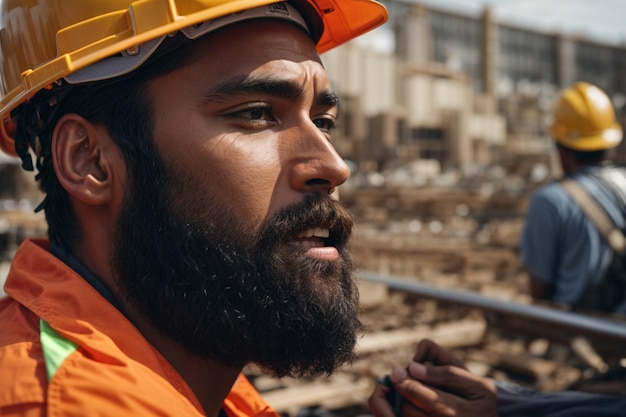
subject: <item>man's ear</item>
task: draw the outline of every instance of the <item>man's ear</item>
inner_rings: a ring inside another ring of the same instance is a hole
[[[58,122],[55,128],[52,139],[52,155],[56,175],[62,187],[75,198],[89,205],[100,205],[110,203],[115,193],[114,187],[119,186],[116,181],[123,177],[120,174],[124,168],[119,150],[105,128],[93,124],[77,114],[69,114],[63,116]]]

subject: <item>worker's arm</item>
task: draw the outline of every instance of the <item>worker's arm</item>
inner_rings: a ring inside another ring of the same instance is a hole
[[[544,283],[539,280],[529,273],[529,288],[531,296],[535,300],[551,300],[553,293],[553,285]]]

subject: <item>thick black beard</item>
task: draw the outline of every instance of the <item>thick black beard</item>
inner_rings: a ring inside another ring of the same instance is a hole
[[[236,367],[253,361],[275,376],[295,376],[330,374],[338,367],[354,360],[354,345],[361,326],[358,316],[358,290],[353,277],[353,265],[347,246],[352,224],[351,218],[342,205],[326,196],[312,195],[301,203],[284,209],[266,222],[258,235],[250,235],[252,227],[234,219],[233,210],[228,210],[188,189],[188,183],[178,178],[161,164],[149,175],[134,176],[149,180],[135,181],[128,193],[115,232],[115,252],[112,262],[118,281],[129,302],[157,329],[195,354]],[[328,226],[331,232],[330,243],[340,251],[340,260],[329,262],[308,257],[288,242],[300,231],[321,225]]]

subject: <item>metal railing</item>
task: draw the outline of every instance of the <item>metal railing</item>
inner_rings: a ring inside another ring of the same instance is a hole
[[[468,291],[439,288],[419,282],[391,276],[385,276],[365,271],[359,272],[359,277],[367,281],[383,284],[392,289],[404,291],[409,293],[442,301],[473,307],[484,310],[516,317],[537,323],[543,323],[553,325],[563,329],[589,336],[595,335],[622,343],[626,353],[626,321],[621,321],[596,317],[574,312],[564,311],[542,306],[520,303],[492,298]]]

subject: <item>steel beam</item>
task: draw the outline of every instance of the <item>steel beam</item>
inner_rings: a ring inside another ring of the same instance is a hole
[[[376,274],[369,272],[363,271],[359,273],[359,277],[368,281],[383,284],[393,289],[443,301],[474,307],[485,310],[526,319],[536,322],[555,325],[579,332],[584,335],[596,335],[618,341],[624,345],[624,352],[626,352],[626,321],[622,321],[599,318],[579,313],[559,310],[541,306],[520,303],[492,298],[468,291],[439,288],[419,282],[401,278]]]

